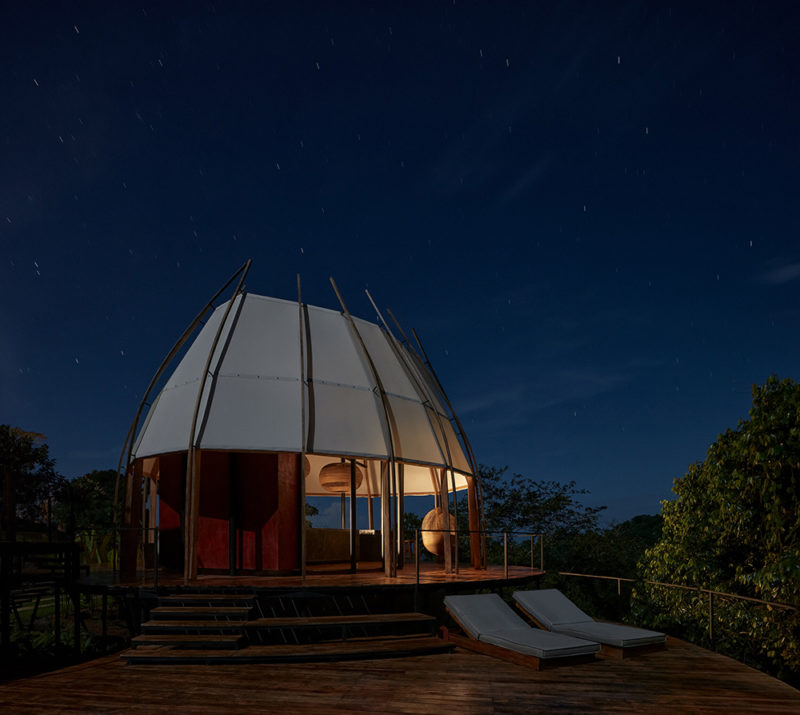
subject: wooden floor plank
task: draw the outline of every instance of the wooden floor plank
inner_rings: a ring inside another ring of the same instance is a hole
[[[389,660],[369,660],[335,663],[312,663],[225,666],[126,666],[117,655],[66,669],[0,685],[0,710],[4,713],[79,712],[125,713],[136,710],[158,713],[173,712],[179,702],[182,712],[206,713],[227,710],[241,713],[286,712],[301,714],[377,712],[396,713],[526,713],[559,709],[568,712],[652,712],[800,713],[800,692],[734,660],[670,638],[666,650],[632,659],[600,659],[592,663],[537,672],[509,663],[460,650],[447,654]]]

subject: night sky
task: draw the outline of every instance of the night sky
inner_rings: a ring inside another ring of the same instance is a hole
[[[798,208],[799,13],[797,3],[422,3],[288,4],[292,10],[223,3],[4,3],[0,21],[0,421],[45,434],[60,472],[68,476],[116,466],[125,435],[143,391],[166,353],[200,308],[247,257],[255,261],[246,285],[256,293],[294,300],[300,272],[304,301],[337,309],[328,278],[333,274],[353,314],[376,320],[363,289],[419,333],[482,462],[538,479],[573,480],[590,491],[585,503],[608,506],[609,520],[656,512],[672,485],[723,431],[748,414],[751,385],[775,373],[800,380],[800,253]]]

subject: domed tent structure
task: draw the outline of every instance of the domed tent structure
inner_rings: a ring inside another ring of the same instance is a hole
[[[351,317],[338,292],[342,312],[248,293],[243,288],[249,260],[203,309],[172,350],[147,389],[149,394],[204,318],[208,318],[154,400],[139,431],[147,393],[126,439],[120,473],[127,477],[123,526],[122,573],[135,571],[137,545],[133,536],[139,526],[159,526],[161,563],[193,579],[200,570],[231,573],[305,573],[306,566],[321,562],[368,560],[382,561],[386,575],[392,576],[401,565],[403,499],[409,495],[433,495],[445,525],[450,520],[448,498],[454,491],[468,490],[471,565],[485,567],[480,531],[478,475],[469,444],[424,353],[395,337],[390,328]],[[345,494],[351,498],[349,530],[305,528],[305,497],[341,495],[343,520]],[[445,531],[443,554],[447,571],[457,569],[457,542]],[[369,530],[356,530],[356,499],[368,499]],[[239,277],[232,297],[214,309],[215,301]],[[374,528],[372,501],[380,502],[380,528]]]

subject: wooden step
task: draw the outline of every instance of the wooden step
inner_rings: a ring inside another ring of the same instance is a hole
[[[355,614],[346,615],[295,617],[260,618],[246,622],[248,628],[270,629],[277,628],[308,628],[343,625],[374,625],[404,623],[422,623],[432,626],[435,622],[435,618],[421,613],[410,612],[410,613]]]
[[[240,634],[155,634],[149,633],[134,637],[131,642],[133,648],[144,646],[163,645],[184,649],[238,649],[244,644],[244,637]]]
[[[200,603],[208,605],[233,605],[245,603],[251,606],[256,598],[255,594],[197,593],[174,593],[159,597],[159,604],[168,606],[177,605],[184,603],[194,605]]]
[[[206,631],[211,632],[231,631],[240,632],[248,622],[243,620],[211,620],[191,619],[181,620],[159,619],[145,622],[141,626],[143,634],[168,633],[202,632]]]
[[[335,661],[418,656],[449,652],[454,644],[434,636],[408,638],[380,638],[338,642],[294,645],[249,646],[238,650],[220,651],[210,651],[198,649],[181,649],[168,646],[145,646],[123,652],[120,656],[129,664],[234,664],[255,663]]]
[[[170,619],[174,620],[181,619],[220,620],[234,619],[239,620],[248,620],[253,609],[249,607],[235,606],[193,606],[184,607],[180,606],[159,606],[149,610],[152,620]]]

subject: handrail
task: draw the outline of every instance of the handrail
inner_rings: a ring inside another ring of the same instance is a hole
[[[650,580],[646,579],[576,573],[572,572],[559,572],[559,575],[600,579],[621,582],[640,583],[699,592],[724,597],[752,602],[788,610],[796,611],[800,610],[800,606],[796,606],[779,602],[765,600],[697,586],[690,586]]]
[[[572,572],[559,572],[559,575],[609,580],[617,580],[617,595],[621,596],[621,582],[626,582],[652,585],[707,594],[708,598],[708,626],[707,626],[709,642],[713,644],[714,640],[714,596],[750,602],[774,608],[797,612],[800,607],[779,602],[765,600],[696,586],[690,586],[650,580],[576,573]]]

